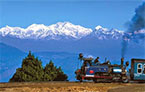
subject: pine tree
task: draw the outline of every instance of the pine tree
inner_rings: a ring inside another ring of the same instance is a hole
[[[56,78],[57,74],[57,73],[56,69],[57,71],[56,67],[55,67],[53,62],[51,61],[50,60],[49,64],[46,65],[44,69],[44,80],[51,81],[55,80],[53,79]]]
[[[12,78],[11,77],[10,82],[18,82],[33,81],[42,81],[44,73],[42,65],[42,63],[39,59],[38,61],[38,58],[35,58],[34,55],[30,54],[32,53],[30,51],[28,55],[24,60],[23,58],[22,64],[22,68],[18,68],[16,71],[16,72]]]
[[[30,54],[32,53],[30,51],[28,55],[25,59],[23,59],[21,68],[18,68],[16,71],[16,72],[10,80],[10,82],[29,82],[34,81],[32,82],[39,81],[66,81],[67,79],[67,75],[63,73],[62,69],[60,68],[62,67],[57,68],[51,60],[48,65],[47,63],[44,69],[43,69],[41,60],[38,60],[38,58],[35,58],[34,55]]]
[[[60,66],[57,70],[57,75],[55,79],[53,80],[56,81],[66,81],[68,77],[67,77],[66,73],[65,75],[61,68]]]
[[[57,67],[53,65],[55,64],[51,61],[50,60],[49,64],[46,65],[44,71],[44,78],[45,80],[54,81],[66,81],[67,79],[67,75],[63,73],[62,69],[60,68],[62,67],[57,68]],[[48,76],[49,76],[49,77],[48,78]],[[49,79],[50,78],[52,79]]]

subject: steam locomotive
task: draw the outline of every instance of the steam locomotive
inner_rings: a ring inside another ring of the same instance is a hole
[[[130,68],[128,73],[126,68],[129,66],[129,62],[127,61],[124,66],[124,58],[121,58],[121,63],[120,65],[116,64],[110,64],[110,61],[107,61],[103,63],[101,63],[98,61],[99,57],[97,57],[94,61],[93,63],[93,58],[84,58],[82,53],[79,54],[79,58],[82,62],[83,60],[83,63],[80,69],[78,69],[75,71],[76,77],[76,79],[80,81],[81,82],[85,80],[93,80],[95,82],[121,82],[126,83],[130,81],[132,81],[145,82],[145,59],[132,59],[131,62],[131,70]]]

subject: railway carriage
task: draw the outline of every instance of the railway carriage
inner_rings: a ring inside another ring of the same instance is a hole
[[[145,59],[133,59],[132,58],[131,63],[130,76],[131,80],[136,81],[145,82]]]

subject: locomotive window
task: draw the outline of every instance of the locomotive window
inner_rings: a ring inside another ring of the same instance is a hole
[[[142,72],[142,64],[139,63],[137,66],[137,73],[141,74]]]
[[[143,69],[138,69],[138,73],[141,73],[141,70]]]
[[[140,65],[139,63],[138,68],[141,68],[141,64]]]

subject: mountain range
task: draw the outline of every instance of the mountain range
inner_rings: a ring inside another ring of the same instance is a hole
[[[75,25],[74,25],[68,22],[59,22],[58,23],[48,26],[43,25],[45,24],[33,24],[26,28],[26,29],[18,27],[11,27],[7,26],[0,29],[0,34],[3,36],[10,36],[23,39],[48,39],[46,40],[53,39],[58,40],[62,38],[64,39],[64,38],[68,39],[69,38],[79,39],[91,33],[92,31],[91,29],[82,27],[83,26]]]
[[[107,39],[108,37],[118,39],[124,35],[124,32],[122,31],[120,31],[116,29],[112,29],[110,30],[106,28],[104,28],[99,25],[94,29],[96,30],[89,29],[91,28],[86,28],[79,25],[75,25],[69,22],[59,22],[58,23],[48,26],[43,25],[45,24],[33,24],[27,27],[28,28],[13,27],[7,26],[0,29],[0,35],[4,37],[7,36],[14,37],[22,39],[45,39],[49,40],[54,39],[54,40],[67,39],[71,38],[72,39],[80,39],[89,35],[94,35],[92,34],[97,35],[95,36],[99,38],[97,39]]]
[[[122,31],[115,29],[110,29],[104,28],[99,25],[93,30],[92,29],[83,27],[79,25],[75,25],[69,22],[58,22],[58,23],[47,26],[43,24],[33,24],[27,27],[28,28],[15,27],[11,27],[7,25],[7,26],[0,29],[0,35],[4,37],[7,36],[23,39],[45,39],[50,40],[55,39],[53,40],[68,39],[80,39],[89,35],[94,35],[99,39],[106,39],[111,38],[118,39],[122,37],[122,36],[126,34],[131,35],[131,33],[126,33],[123,31]],[[134,34],[138,35],[145,34],[145,30],[141,30],[134,33]]]
[[[97,55],[96,54],[96,53],[103,54],[107,56],[110,55],[105,53],[110,51],[116,55],[121,53],[122,43],[123,40],[129,41],[129,44],[128,48],[130,48],[139,47],[144,48],[143,44],[145,40],[139,43],[141,44],[135,43],[129,40],[131,39],[135,39],[133,40],[139,39],[141,39],[138,37],[145,37],[145,30],[140,30],[134,33],[128,33],[124,31],[120,31],[116,29],[112,28],[113,29],[109,29],[99,26],[95,27],[95,29],[86,28],[79,25],[75,25],[69,22],[58,22],[58,23],[47,26],[43,24],[33,24],[27,27],[28,28],[13,27],[7,26],[0,29],[0,42],[4,43],[11,46],[15,47],[25,52],[27,52],[30,50],[35,52],[42,51],[61,52],[67,52],[74,53],[83,52],[93,54]],[[131,45],[130,44],[134,44],[133,46]],[[137,42],[139,40],[135,41]],[[107,49],[106,47],[107,45]]]

